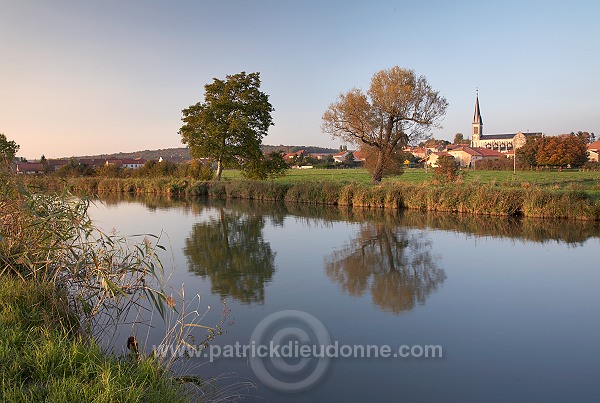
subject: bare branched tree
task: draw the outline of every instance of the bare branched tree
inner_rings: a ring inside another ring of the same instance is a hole
[[[366,94],[356,88],[340,95],[337,101],[331,104],[323,116],[322,131],[360,146],[364,144],[375,149],[377,159],[372,172],[373,182],[380,182],[383,176],[386,161],[393,154],[405,146],[427,138],[430,128],[439,127],[439,121],[444,115],[448,104],[446,99],[433,90],[423,76],[417,77],[413,71],[395,66],[387,70],[381,70],[373,76],[369,90]]]

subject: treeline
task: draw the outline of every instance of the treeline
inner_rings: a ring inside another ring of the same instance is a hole
[[[584,165],[588,162],[588,156],[587,147],[589,136],[580,135],[573,133],[556,136],[539,136],[528,138],[526,144],[516,150],[517,161],[530,167],[541,167],[545,166],[558,167],[580,167]]]
[[[151,150],[147,150],[131,152],[121,152],[110,154],[105,154],[85,156],[79,156],[78,159],[131,159],[140,158],[146,160],[158,160],[161,158],[176,163],[188,162],[192,159],[188,147],[180,147],[176,148],[172,148]],[[288,153],[293,153],[302,150],[304,150],[311,154],[318,153],[335,153],[341,151],[333,148],[314,146],[275,145],[263,145],[259,146],[265,155],[274,151]]]
[[[177,163],[186,162],[192,159],[189,152],[189,149],[185,147],[179,147],[177,148],[172,148],[149,150],[130,152],[121,152],[109,154],[105,154],[86,156],[79,156],[78,159],[133,159],[140,158],[144,160],[157,160],[162,159]]]
[[[330,153],[332,154],[341,151],[341,150],[330,148],[315,146],[293,146],[277,145],[279,146],[271,145],[261,145],[260,147],[264,154],[268,154],[272,152],[276,152],[293,153],[303,150],[310,154],[321,153],[325,154]]]
[[[491,160],[484,160],[478,161],[475,169],[479,170],[502,171],[511,171],[515,168],[513,158],[501,158],[503,159]],[[529,170],[533,169],[542,170],[551,167],[548,165],[537,165],[533,166],[520,160],[518,156],[517,157],[516,170]],[[600,171],[600,163],[587,161],[586,163],[579,167],[573,166],[572,167],[587,171]]]
[[[95,167],[80,163],[73,159],[68,164],[61,167],[56,171],[52,172],[51,175],[62,178],[89,177],[120,178],[155,178],[167,176],[174,178],[189,178],[199,180],[209,180],[213,178],[214,172],[209,162],[205,162],[195,159],[188,162],[177,164],[167,160],[160,161],[150,160],[146,162],[143,166],[137,169],[126,168],[111,164],[99,166]]]

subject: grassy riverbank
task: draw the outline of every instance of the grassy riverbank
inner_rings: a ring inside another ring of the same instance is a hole
[[[13,178],[0,173],[0,304],[0,401],[76,401],[95,402],[184,401],[186,395],[183,389],[168,372],[167,367],[156,360],[134,354],[118,357],[104,352],[94,338],[95,330],[101,331],[104,320],[119,321],[118,311],[125,312],[136,304],[136,297],[153,297],[158,304],[163,293],[146,285],[157,262],[150,241],[132,250],[117,236],[102,234],[87,217],[87,202],[81,199],[31,193]]]
[[[464,179],[456,183],[441,184],[428,180],[419,181],[414,178],[428,179],[429,173],[419,170],[409,171],[400,177],[390,178],[380,185],[373,185],[360,178],[367,174],[361,170],[314,171],[295,175],[296,169],[288,176],[274,181],[254,181],[238,179],[230,179],[219,182],[211,181],[196,181],[164,177],[148,179],[132,178],[72,178],[64,182],[52,177],[28,178],[30,184],[46,189],[59,189],[66,185],[71,191],[92,194],[115,193],[190,195],[224,199],[235,198],[376,208],[406,209],[491,215],[514,215],[541,218],[559,218],[583,220],[600,220],[600,172],[518,172],[516,176],[502,171],[470,171]],[[329,176],[339,175],[344,179],[328,180]],[[526,175],[530,180],[516,179]],[[235,174],[230,171],[226,176]]]
[[[184,401],[182,391],[157,362],[130,357],[118,358],[104,354],[96,343],[82,336],[78,331],[78,318],[72,314],[64,299],[49,282],[27,281],[6,273],[0,276],[0,361],[0,401],[23,402],[53,401],[58,402],[127,402],[154,401],[171,402]]]

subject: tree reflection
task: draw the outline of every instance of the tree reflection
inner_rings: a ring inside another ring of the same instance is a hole
[[[326,272],[329,277],[340,284],[342,289],[355,296],[363,295],[369,289],[374,303],[386,311],[397,313],[412,309],[416,303],[423,304],[430,293],[434,291],[446,278],[445,271],[437,266],[436,259],[431,253],[431,241],[424,238],[422,233],[409,232],[401,227],[390,227],[380,223],[365,223],[360,230],[358,236],[352,240],[341,250],[333,252],[325,261]]]
[[[216,216],[205,222],[198,223],[193,226],[190,236],[185,241],[184,253],[187,257],[189,270],[202,277],[210,277],[212,291],[223,297],[230,296],[245,303],[264,301],[264,284],[270,281],[275,270],[274,261],[275,254],[268,243],[263,238],[262,231],[265,224],[263,216],[257,215],[250,215],[225,209],[219,208]]]

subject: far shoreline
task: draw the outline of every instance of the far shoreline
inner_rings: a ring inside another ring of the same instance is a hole
[[[29,186],[45,191],[67,191],[80,194],[97,195],[114,193],[151,194],[178,196],[201,196],[218,199],[238,199],[331,205],[380,209],[403,209],[497,216],[518,216],[536,218],[553,218],[589,221],[600,221],[600,199],[595,188],[585,189],[580,186],[547,186],[525,181],[519,183],[464,181],[442,184],[430,181],[419,182],[387,181],[379,185],[349,180],[340,181],[328,180],[272,180],[258,181],[243,179],[228,179],[221,181],[200,181],[189,178],[159,177],[153,178],[134,178],[87,177],[61,178],[50,176],[27,177],[25,181]],[[600,184],[593,178],[596,188]]]

